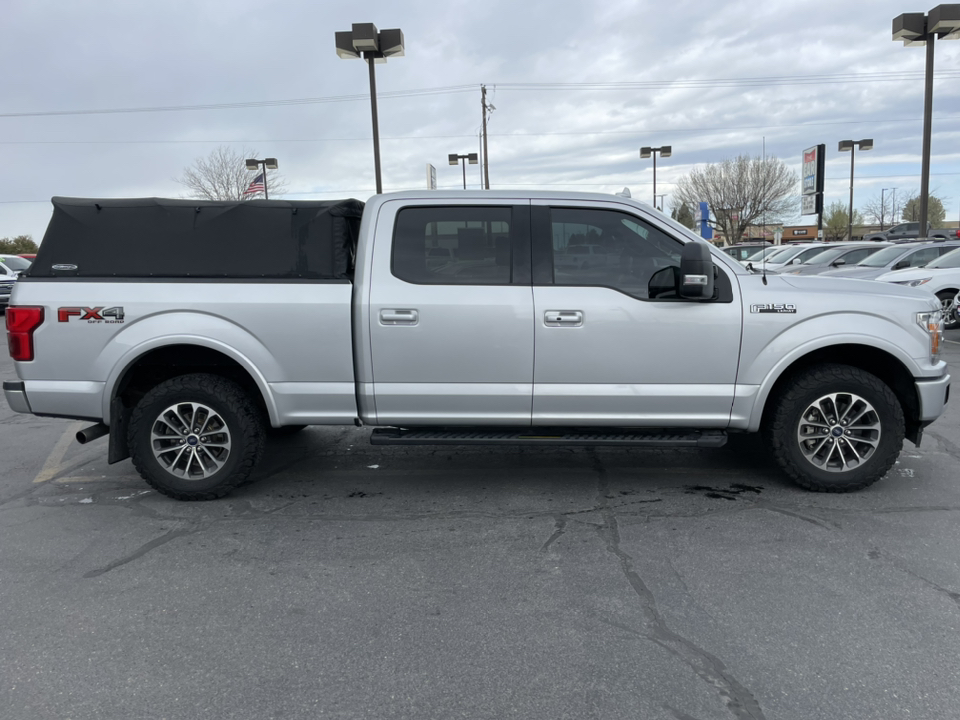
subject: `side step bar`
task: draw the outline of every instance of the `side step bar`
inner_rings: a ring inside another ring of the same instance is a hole
[[[483,429],[464,428],[379,428],[372,431],[370,444],[377,445],[547,445],[570,446],[619,446],[720,448],[727,443],[727,433],[721,430],[630,430],[559,428]]]

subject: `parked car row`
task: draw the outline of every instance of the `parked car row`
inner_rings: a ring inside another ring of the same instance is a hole
[[[926,289],[939,299],[943,308],[946,329],[960,329],[960,239],[954,240],[898,241],[883,242],[801,243],[776,249],[770,248],[756,250],[741,263],[757,271],[787,275],[815,275],[879,281]]]

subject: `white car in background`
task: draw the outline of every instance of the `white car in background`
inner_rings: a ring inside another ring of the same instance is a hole
[[[760,269],[761,265],[769,272],[776,272],[789,265],[799,265],[828,247],[825,242],[807,242],[803,243],[796,243],[785,246],[781,246],[778,252],[768,255],[765,262],[760,265],[753,263],[755,269]]]
[[[957,296],[960,291],[960,247],[935,259],[921,267],[892,271],[879,276],[877,280],[906,286],[926,289],[940,299],[944,312],[946,330],[960,328],[960,317],[957,312]]]

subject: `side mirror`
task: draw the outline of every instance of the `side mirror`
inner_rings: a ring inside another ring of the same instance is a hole
[[[834,267],[838,267],[842,266],[846,264],[846,260],[840,258],[836,260],[832,263],[833,268]]]
[[[682,298],[689,299],[712,299],[714,292],[714,267],[709,246],[704,242],[695,242],[687,242],[682,249],[680,265],[680,282],[679,293]]]
[[[909,260],[901,260],[894,265],[892,269],[897,270],[906,268],[910,266]]]

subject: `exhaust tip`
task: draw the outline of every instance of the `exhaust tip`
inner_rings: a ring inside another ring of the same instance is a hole
[[[100,423],[81,430],[76,433],[76,438],[79,444],[85,444],[101,437],[109,433],[109,427],[102,423]]]

